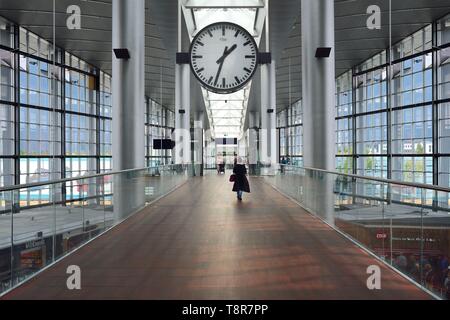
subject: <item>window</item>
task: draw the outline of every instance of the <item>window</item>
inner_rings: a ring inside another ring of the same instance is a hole
[[[20,184],[26,184],[60,179],[61,177],[60,161],[56,158],[22,158],[20,161]],[[40,187],[24,189],[20,190],[20,202],[21,206],[30,206],[44,204],[51,201],[49,185]]]
[[[439,130],[439,153],[450,154],[450,103],[444,103],[439,105],[438,110],[439,108],[439,124],[438,126]]]
[[[108,117],[112,117],[112,95],[111,80],[112,82],[111,76],[108,75],[101,71],[100,76],[100,115],[103,116]]]
[[[4,105],[0,104],[0,154],[3,156],[13,156],[15,152],[14,141],[15,141],[14,128],[14,107],[9,105]]]
[[[393,65],[393,72],[392,89],[393,93],[392,102],[392,107],[406,106],[413,104],[419,104],[424,102],[428,102],[432,100],[432,53],[430,53],[425,55],[413,58]]]
[[[447,157],[440,157],[439,162],[439,171],[438,176],[439,174],[438,180],[439,178],[439,185],[443,187],[450,187],[450,157],[446,156]],[[448,199],[448,194],[447,197]]]
[[[14,74],[15,76],[14,67],[14,55],[7,51],[0,49],[0,100],[11,102],[15,101],[14,100]]]
[[[431,104],[426,106],[397,110],[393,111],[392,120],[392,152],[395,154],[432,154],[433,150],[433,146],[432,137],[433,133],[432,116],[432,108]]]
[[[78,177],[95,174],[96,172],[96,162],[94,158],[67,158],[65,161],[66,173],[66,177],[71,178]],[[66,184],[66,200],[78,199],[87,195],[90,194],[90,195],[95,194],[95,186],[93,190],[87,190],[90,186],[86,181],[80,180],[71,181]]]
[[[352,125],[352,118],[345,118],[337,120],[336,143],[336,155],[340,156],[343,155],[349,155],[353,154],[353,140],[352,133],[353,135]]]
[[[439,99],[446,99],[450,98],[450,47],[441,50],[438,54],[438,93]]]
[[[95,78],[93,75],[89,75],[79,72],[71,70],[66,69],[65,74],[65,86],[66,102],[65,109],[71,111],[81,113],[94,115],[97,113],[96,108],[96,101]]]
[[[347,157],[337,156],[336,159],[336,170],[339,172],[348,174],[352,174],[353,172],[353,158],[351,157]]]
[[[170,163],[170,159],[172,151],[168,150],[153,149],[153,141],[156,139],[169,139],[171,136],[171,130],[168,126],[172,116],[169,112],[169,120],[166,116],[166,110],[158,103],[152,100],[146,99],[146,115],[147,123],[145,127],[145,136],[147,163],[148,166],[155,166]]]
[[[336,104],[337,110],[336,114],[338,117],[352,115],[352,94],[353,96],[352,87],[352,75],[351,71],[350,71],[339,77],[336,81]]]
[[[432,157],[393,157],[393,164],[392,177],[394,180],[410,182],[415,183],[424,183],[433,184],[433,172]]]
[[[14,159],[0,159],[0,187],[11,186],[9,185],[14,185],[15,179],[14,163]]]
[[[61,121],[60,114],[50,111],[24,107],[20,107],[20,154],[24,156],[38,156],[61,155]]]
[[[61,103],[60,74],[61,69],[45,62],[28,57],[20,56],[20,103],[29,105],[60,109]]]
[[[387,135],[386,112],[382,112],[380,113],[371,114],[363,116],[356,117],[356,142],[357,154],[367,155],[380,154],[387,154]]]
[[[387,178],[387,157],[381,156],[359,156],[357,159],[357,174],[382,178]]]
[[[95,118],[91,117],[78,115],[74,114],[66,114],[66,155],[77,156],[87,156],[96,154],[96,123]]]
[[[387,105],[387,92],[386,69],[380,69],[359,75],[356,78],[356,113],[363,113],[375,111],[377,110],[386,109]]]

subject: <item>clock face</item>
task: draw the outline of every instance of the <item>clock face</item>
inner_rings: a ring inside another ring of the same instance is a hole
[[[207,89],[216,93],[231,93],[239,90],[249,82],[256,71],[258,50],[256,43],[252,35],[243,28],[235,24],[226,22],[219,22],[207,26],[196,35],[192,42],[190,52],[191,67],[193,72],[202,85]]]

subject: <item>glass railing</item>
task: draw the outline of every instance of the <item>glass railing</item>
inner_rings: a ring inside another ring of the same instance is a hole
[[[20,284],[38,272],[82,245],[120,223],[153,201],[169,192],[187,180],[189,170],[187,166],[174,165],[168,166],[122,171],[43,183],[37,183],[6,188],[0,188],[0,295]]]
[[[353,240],[410,278],[423,288],[444,299],[449,299],[450,280],[449,267],[450,245],[450,189],[431,185],[417,184],[344,174],[309,168],[294,167],[285,165],[275,176],[266,176],[265,179],[281,192],[293,198],[304,208]]]

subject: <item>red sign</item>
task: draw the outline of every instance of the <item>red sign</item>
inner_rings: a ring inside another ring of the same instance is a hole
[[[387,239],[387,234],[385,233],[377,233],[376,236],[377,239]]]

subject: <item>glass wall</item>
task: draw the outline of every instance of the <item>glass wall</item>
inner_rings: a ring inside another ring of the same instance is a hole
[[[336,167],[338,171],[345,173],[352,173],[353,169],[353,161],[351,156],[353,153],[353,123],[352,119],[353,109],[352,73],[350,71],[339,77],[336,81],[336,139]]]
[[[421,29],[399,42],[393,45],[392,52],[385,50],[338,77],[336,83],[336,169],[340,172],[372,176],[419,183],[438,184],[444,186],[450,186],[448,170],[450,161],[450,29],[450,15]],[[278,114],[278,124],[280,135],[280,157],[291,155],[295,146],[293,139],[301,139],[301,130],[295,130],[298,123],[291,117],[298,103]],[[283,120],[286,116],[286,112],[290,114],[286,124]],[[388,63],[392,56],[392,64]]]
[[[16,109],[14,105],[15,97],[15,92],[14,87],[16,75],[16,63],[15,55],[9,50],[0,49],[0,187],[13,184],[16,180],[15,170],[17,165],[14,158],[16,152],[15,116]],[[0,28],[0,45],[10,48],[14,46],[15,39],[14,34],[15,27],[6,21],[1,20],[4,28]]]
[[[171,164],[172,150],[162,150],[154,140],[171,139],[172,130],[175,128],[174,118],[174,114],[172,111],[165,108],[155,101],[150,99],[146,99],[146,124],[145,128],[146,142],[146,162],[148,167],[167,164]]]
[[[100,172],[107,172],[112,170],[112,159],[111,161],[112,153],[112,81],[111,76],[101,71],[100,74],[100,114],[101,118],[99,119],[100,165]]]
[[[68,52],[56,48],[54,57],[52,44],[25,29],[2,20],[4,27],[0,29],[0,115],[0,186],[14,185],[88,175],[112,170],[112,81],[111,76]],[[174,124],[174,113],[149,99],[146,108],[147,164],[152,165],[171,163],[171,150],[153,150],[153,139],[170,138]],[[25,206],[49,202],[48,190],[31,190],[21,194],[21,204]],[[64,186],[63,193],[68,200],[78,199],[82,193],[81,187],[70,183]]]
[[[277,114],[277,124],[279,132],[280,142],[280,163],[284,160],[287,164],[299,166],[303,166],[303,137],[302,114],[302,102],[300,99],[289,108]]]

